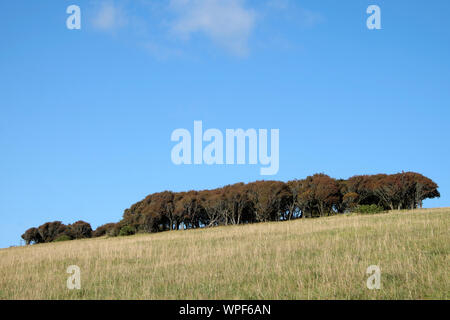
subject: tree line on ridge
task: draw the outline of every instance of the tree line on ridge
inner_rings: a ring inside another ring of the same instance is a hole
[[[298,179],[286,182],[276,181],[258,181],[250,183],[239,183],[212,190],[177,192],[166,191],[152,194],[125,210],[121,221],[100,226],[96,230],[92,230],[91,225],[83,221],[79,221],[65,226],[61,221],[48,222],[38,227],[28,229],[22,236],[26,244],[41,243],[106,236],[130,235],[136,233],[150,233],[174,230],[275,221],[284,221],[301,218],[313,218],[340,214],[356,211],[363,206],[375,206],[383,210],[397,210],[422,208],[423,200],[439,197],[438,185],[430,179],[418,173],[412,172],[404,172],[395,174],[357,175],[346,180],[333,178],[325,174],[316,174],[303,179]]]

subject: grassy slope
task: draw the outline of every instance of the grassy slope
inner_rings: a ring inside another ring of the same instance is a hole
[[[94,239],[12,248],[0,250],[0,299],[229,299],[409,299],[450,298],[449,268],[450,246],[450,208],[391,213],[369,216],[338,216],[334,217],[187,231],[179,231],[122,238]],[[66,267],[77,264],[81,269],[82,290],[66,290]],[[381,290],[367,290],[365,269],[372,263],[381,267]]]

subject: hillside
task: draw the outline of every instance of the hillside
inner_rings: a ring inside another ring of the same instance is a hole
[[[411,299],[450,298],[449,265],[450,259],[450,208],[394,212],[374,215],[343,215],[324,218],[244,225],[138,235],[127,237],[87,239],[4,249],[0,250],[0,299]],[[381,267],[381,290],[369,290],[366,286],[366,268],[372,264]],[[68,290],[65,285],[68,277],[66,270],[72,264],[81,268],[81,290]]]

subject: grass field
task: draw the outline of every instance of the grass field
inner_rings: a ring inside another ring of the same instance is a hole
[[[178,231],[128,237],[91,239],[4,249],[0,250],[0,299],[450,299],[449,259],[450,255],[450,208],[417,210],[413,212],[396,212],[374,215],[347,215],[324,218],[185,231]],[[366,286],[366,268],[372,264],[381,267],[381,290],[369,290]],[[69,275],[65,271],[70,264],[81,268],[81,290],[68,290],[65,284]]]

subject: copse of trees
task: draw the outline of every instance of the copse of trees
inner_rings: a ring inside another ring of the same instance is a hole
[[[283,221],[301,218],[312,218],[339,214],[356,211],[363,212],[372,212],[381,210],[408,209],[422,208],[423,200],[439,197],[438,185],[430,179],[418,173],[410,172],[404,172],[391,175],[383,174],[354,176],[346,180],[337,180],[325,174],[316,174],[303,179],[289,181],[285,183],[278,181],[259,181],[247,184],[239,183],[212,190],[177,192],[166,191],[152,194],[125,210],[121,222],[102,225],[93,231],[88,223],[79,221],[67,226],[58,221],[46,223],[36,228],[30,228],[22,236],[27,244],[49,242],[67,239],[77,239],[106,236],[130,235],[138,232],[149,233],[174,230],[275,221]]]
[[[107,235],[114,235],[115,231],[117,228],[117,224],[115,223],[108,223],[97,227],[97,229],[92,233],[92,237],[101,237]]]
[[[27,245],[34,243],[42,243],[58,241],[65,240],[70,240],[87,238],[91,238],[93,233],[91,226],[89,223],[82,221],[78,221],[74,223],[69,225],[65,225],[60,221],[55,221],[53,222],[48,222],[42,225],[37,228],[30,228],[22,235],[22,239],[24,239]]]

